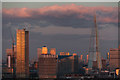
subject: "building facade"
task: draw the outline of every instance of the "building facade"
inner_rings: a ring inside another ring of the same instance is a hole
[[[19,78],[25,78],[29,77],[29,31],[27,31],[24,29],[18,29],[17,31],[16,40],[17,40],[16,44],[17,48],[16,59],[16,77]]]
[[[39,68],[38,66],[39,70],[39,74],[38,72],[39,78],[56,78],[57,76],[57,56],[56,55],[46,54],[42,54],[41,56],[40,54],[39,60],[39,64],[38,62]]]
[[[78,72],[78,55],[59,55],[58,58],[58,72],[57,73],[59,78],[63,77],[64,75],[71,74],[77,74]]]
[[[46,46],[43,46],[42,49],[42,54],[47,54],[48,52],[48,50]]]
[[[56,49],[55,48],[51,48],[50,51],[51,56],[52,55],[56,55]]]
[[[112,49],[111,47],[110,52],[110,58],[109,62],[110,66],[110,70],[115,70],[116,68],[120,68],[120,55],[119,51],[120,49]]]

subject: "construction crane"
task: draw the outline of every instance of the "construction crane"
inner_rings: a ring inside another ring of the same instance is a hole
[[[13,62],[13,67],[12,65],[13,71],[13,78],[17,77],[16,76],[16,65],[15,67],[16,62],[16,58],[15,54],[16,56],[15,51],[15,47],[14,49],[15,45],[15,39],[12,33],[11,29],[10,28],[10,32],[12,43],[12,50]]]

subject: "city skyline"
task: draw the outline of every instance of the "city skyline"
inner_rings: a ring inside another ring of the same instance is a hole
[[[107,78],[115,79],[120,78],[120,56],[119,52],[120,50],[120,46],[118,43],[118,26],[119,28],[118,15],[118,3],[103,2],[99,3],[95,2],[94,3],[68,2],[57,2],[49,3],[51,2],[32,3],[28,2],[24,3],[22,2],[18,3],[11,2],[13,3],[8,3],[4,2],[2,10],[2,45],[2,79],[10,79],[8,78],[15,79],[48,79],[50,78],[54,80],[59,79],[86,79]]]
[[[15,30],[20,28],[24,28],[26,26],[30,28],[26,28],[30,31],[30,59],[34,58],[35,56],[37,59],[37,48],[41,48],[42,46],[46,46],[50,49],[51,48],[56,48],[56,54],[57,54],[63,51],[64,52],[70,52],[70,54],[75,53],[77,53],[79,55],[87,55],[89,47],[89,42],[91,27],[94,27],[94,18],[93,11],[96,10],[98,29],[99,27],[100,43],[100,50],[104,59],[110,47],[111,48],[115,48],[119,47],[116,45],[118,44],[117,39],[117,35],[118,35],[116,30],[117,30],[117,11],[116,7],[103,5],[105,6],[104,7],[100,6],[94,6],[95,4],[94,2],[92,7],[91,5],[87,6],[86,7],[85,2],[83,6],[81,3],[52,3],[50,4],[46,3],[42,4],[32,8],[32,4],[28,3],[27,2],[28,6],[23,5],[25,4],[19,3],[18,4],[20,5],[13,5],[11,8],[10,6],[12,5],[5,3],[3,3],[3,50],[3,56],[5,56],[4,53],[5,55],[4,49],[12,47],[9,45],[13,42],[11,42],[10,31],[13,35],[15,34]],[[22,11],[24,12],[22,13],[19,14],[21,15],[17,15],[18,12]],[[113,3],[114,6],[117,3]],[[107,17],[110,15],[112,15],[111,17]],[[38,3],[34,3],[34,5],[36,4]],[[67,11],[69,11],[69,15],[68,13]],[[5,7],[4,6],[7,6],[7,8]],[[88,10],[91,9],[91,11]],[[8,34],[5,33],[8,32]],[[13,14],[8,14],[11,13]],[[70,10],[69,8],[70,6]]]

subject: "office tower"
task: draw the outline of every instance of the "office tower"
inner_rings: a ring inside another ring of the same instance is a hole
[[[46,46],[43,46],[42,49],[42,54],[47,54],[48,52],[48,50]]]
[[[82,62],[83,59],[83,55],[80,56]]]
[[[73,74],[79,73],[78,72],[78,55],[58,55],[58,77],[60,78],[65,76],[63,75],[68,75],[72,73]]]
[[[19,78],[27,78],[29,75],[29,31],[27,31],[24,29],[18,29],[17,32],[16,40],[17,40],[16,44],[17,48],[16,59],[16,77]]]
[[[111,47],[110,52],[110,61],[109,59],[110,69],[111,71],[117,68],[120,68],[120,61],[119,63],[120,59],[120,56],[119,49],[112,49]]]
[[[38,72],[39,78],[56,78],[57,76],[57,56],[56,55],[46,54],[42,54],[39,58],[39,63],[38,61],[39,67],[38,66],[39,70],[39,74]]]
[[[98,30],[96,20],[96,14],[94,17],[94,22],[95,26],[92,28],[90,40],[90,44],[89,47],[90,45],[89,50],[89,57],[88,68],[98,67],[96,68],[100,70],[99,71],[102,69],[101,58],[101,54],[99,50],[99,43],[98,39],[99,41],[98,36]],[[96,65],[97,63],[97,67]]]
[[[41,48],[37,48],[37,55],[38,59],[39,57],[42,53],[42,49]]]
[[[51,56],[52,55],[56,55],[56,49],[55,48],[51,48],[50,51]]]
[[[89,56],[87,54],[87,58],[86,63],[88,63]]]

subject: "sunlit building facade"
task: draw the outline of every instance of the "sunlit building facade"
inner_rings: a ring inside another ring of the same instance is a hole
[[[48,50],[46,46],[43,46],[42,49],[42,54],[47,54],[48,52]]]
[[[40,79],[43,78],[57,78],[57,55],[46,54],[42,54],[39,58],[39,64],[38,62],[39,68],[38,66],[39,70],[39,73],[38,74]]]
[[[68,52],[60,52],[60,55],[70,55],[70,53]]]
[[[52,55],[56,55],[56,49],[55,48],[51,48],[50,51],[51,56]]]
[[[16,40],[17,40],[16,44],[17,48],[16,59],[16,77],[19,78],[27,78],[29,75],[29,31],[27,31],[24,29],[18,29],[17,32]]]
[[[110,70],[115,70],[116,68],[120,68],[120,55],[119,51],[120,49],[112,49],[111,47],[110,52],[110,58],[109,62],[110,66]]]

